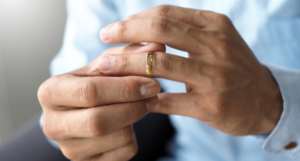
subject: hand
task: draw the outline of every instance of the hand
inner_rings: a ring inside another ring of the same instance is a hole
[[[133,157],[137,151],[137,146],[134,132],[131,125],[139,120],[155,107],[158,101],[157,94],[160,90],[160,84],[154,79],[134,76],[120,77],[108,77],[100,73],[97,68],[98,59],[82,68],[69,73],[53,77],[44,82],[40,87],[38,93],[39,100],[42,106],[44,114],[43,123],[43,130],[47,137],[57,142],[65,156],[73,161],[89,160],[120,161],[126,161]],[[144,46],[137,44],[128,45],[124,47],[112,48],[106,51],[104,54],[121,53],[133,53],[146,50],[165,51],[165,46],[160,44],[152,43]]]
[[[171,6],[158,6],[138,14],[132,16],[122,21],[110,25],[100,31],[100,36],[103,42],[111,44],[118,43],[156,42],[168,45],[174,48],[188,52],[189,58],[180,57],[162,52],[158,52],[154,53],[153,62],[153,76],[182,82],[186,84],[187,93],[175,94],[167,93],[159,94],[159,103],[156,107],[153,112],[181,115],[196,118],[219,130],[232,135],[244,135],[266,133],[270,133],[276,125],[281,115],[283,103],[278,85],[270,72],[266,67],[259,63],[252,52],[235,29],[229,18],[223,15],[208,11],[203,11]],[[145,70],[145,61],[146,53],[140,54],[130,54],[109,56],[116,62],[123,62],[121,63],[113,63],[109,70],[104,69],[105,62],[99,63],[99,70],[106,74],[113,75],[146,75]]]

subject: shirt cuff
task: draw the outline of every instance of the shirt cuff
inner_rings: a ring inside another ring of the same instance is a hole
[[[283,100],[283,112],[279,121],[277,125],[271,133],[266,139],[262,147],[265,152],[276,154],[281,154],[286,156],[292,159],[299,160],[300,156],[300,71],[298,71],[286,68],[276,67],[270,65],[266,65],[273,75],[277,82],[279,86]]]

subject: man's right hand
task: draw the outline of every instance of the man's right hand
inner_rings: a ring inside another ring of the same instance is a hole
[[[120,161],[131,159],[137,153],[137,146],[132,124],[136,122],[145,116],[155,107],[158,102],[157,94],[160,90],[160,84],[154,79],[137,76],[115,77],[108,77],[98,71],[98,60],[95,60],[86,66],[75,71],[65,74],[52,77],[43,83],[38,90],[38,97],[44,113],[43,124],[43,130],[47,137],[57,142],[65,156],[72,160],[87,160]],[[122,47],[112,48],[106,51],[103,55],[110,54],[138,53],[149,51],[164,51],[166,46],[159,44],[151,43],[144,46],[137,44],[133,44]],[[114,63],[123,63],[121,62],[111,62]]]

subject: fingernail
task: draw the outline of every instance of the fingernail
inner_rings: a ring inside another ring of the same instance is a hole
[[[156,96],[151,98],[150,98],[146,100],[146,106],[149,112],[150,111],[151,111],[155,108],[158,103],[158,97]]]
[[[111,56],[106,56],[101,58],[100,58],[98,62],[98,66],[100,71],[103,72],[109,71],[111,68],[112,64],[112,60]]]
[[[110,38],[111,33],[111,29],[113,25],[112,23],[111,25],[109,25],[104,28],[100,31],[100,36],[103,41],[108,41]]]
[[[156,95],[159,91],[158,92],[157,86],[154,80],[153,80],[149,83],[141,85],[140,90],[141,95],[145,97],[148,97]]]

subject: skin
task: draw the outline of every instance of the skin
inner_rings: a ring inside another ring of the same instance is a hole
[[[232,135],[246,135],[266,133],[271,133],[281,116],[283,103],[278,85],[269,70],[263,65],[259,63],[252,52],[238,33],[231,22],[226,16],[212,12],[195,10],[172,6],[158,6],[127,18],[122,21],[112,24],[101,30],[100,35],[102,41],[109,44],[124,43],[134,43],[123,47],[109,49],[101,57],[84,67],[72,72],[51,78],[44,82],[39,89],[38,96],[44,112],[43,128],[46,135],[57,142],[67,158],[74,160],[90,160],[125,161],[133,157],[137,151],[137,145],[131,125],[142,118],[150,111],[167,114],[174,114],[196,118],[219,130]],[[153,76],[178,81],[185,83],[187,92],[178,94],[166,93],[158,94],[160,87],[158,81],[140,76],[146,76],[145,69],[145,58],[148,51],[155,51],[153,59]],[[165,53],[165,48],[163,44],[188,52],[189,57],[185,58]],[[156,42],[144,46],[136,43],[141,42]],[[152,85],[146,87],[141,85],[152,81]]]
[[[157,94],[160,90],[160,84],[154,79],[136,76],[114,77],[107,77],[98,70],[98,62],[100,58],[108,54],[118,54],[144,52],[149,50],[160,51],[165,51],[165,46],[160,44],[151,43],[147,45],[133,44],[121,47],[111,48],[104,52],[102,56],[81,69],[68,73],[50,78],[41,85],[38,91],[38,97],[43,109],[44,116],[43,121],[43,130],[47,137],[57,142],[63,153],[69,159],[75,161],[91,161],[95,160],[120,161],[125,161],[130,159],[136,154],[138,149],[132,125],[150,112],[155,107],[158,102]]]
[[[241,136],[246,135],[268,133],[272,132],[280,118],[283,108],[283,103],[280,91],[277,83],[268,69],[263,65],[259,63],[250,49],[236,30],[229,18],[223,15],[208,11],[203,11],[184,8],[173,6],[158,6],[127,18],[125,20],[112,24],[101,30],[100,35],[103,42],[110,44],[122,43],[153,42],[162,43],[174,48],[188,52],[188,58],[185,58],[162,52],[156,52],[153,57],[153,76],[181,82],[185,83],[187,93],[178,94],[168,93],[159,94],[159,103],[153,112],[181,115],[196,118],[219,130],[228,134]],[[104,68],[105,62],[99,63],[99,70],[108,75],[146,75],[145,70],[145,58],[147,53],[136,53],[132,54],[108,56],[114,60],[110,62],[111,68]]]

